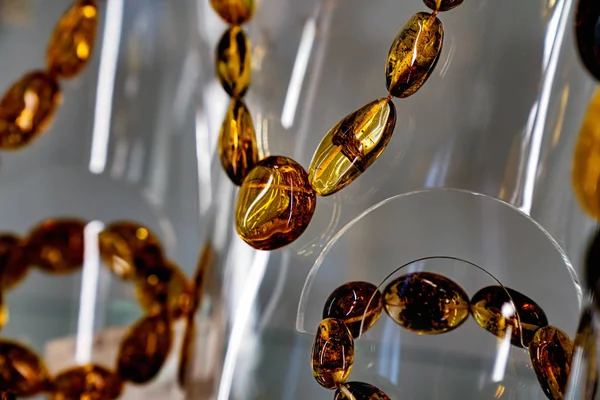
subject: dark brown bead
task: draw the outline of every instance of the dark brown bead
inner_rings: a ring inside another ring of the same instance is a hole
[[[335,393],[334,400],[390,400],[390,397],[386,395],[383,391],[372,385],[360,382],[348,382],[338,388]]]
[[[334,290],[326,301],[323,312],[323,319],[330,318],[334,318],[344,322],[351,332],[354,338],[360,337],[362,324],[362,334],[373,326],[381,315],[383,303],[381,294],[375,285],[367,282],[356,281],[358,282],[351,282],[341,286]]]
[[[74,367],[59,373],[52,381],[52,392],[51,399],[56,400],[112,400],[119,397],[123,389],[123,383],[117,374],[101,366],[91,364]]]
[[[319,325],[312,350],[312,368],[313,376],[320,385],[328,389],[334,389],[346,381],[350,374],[354,360],[354,343],[352,335],[347,327],[342,321],[331,318],[322,321]]]
[[[5,340],[0,340],[0,389],[10,391],[19,397],[26,397],[33,396],[40,393],[46,388],[48,380],[48,371],[42,359],[34,352],[18,343]]]
[[[426,5],[433,10],[442,11],[448,11],[462,4],[465,0],[423,0]]]
[[[409,330],[422,334],[438,334],[450,331],[461,325],[469,317],[469,300],[467,294],[459,285],[442,275],[426,272],[416,272],[399,277],[388,284],[383,293],[385,310],[396,323]]]
[[[511,343],[516,346],[523,347],[527,347],[533,339],[535,332],[541,327],[548,325],[548,320],[543,310],[538,304],[528,297],[512,289],[499,286],[489,286],[478,291],[471,299],[471,311],[475,320],[482,327],[500,338],[504,337],[506,331],[510,326],[511,338]],[[505,318],[502,313],[502,308],[506,304],[512,308],[511,302],[511,298],[516,308],[517,314],[513,313],[511,317]]]
[[[600,80],[600,37],[598,34],[598,26],[600,22],[600,3],[595,0],[579,0],[576,12],[575,20],[576,36],[580,57],[583,63],[590,73],[598,80]]]
[[[23,241],[17,236],[10,234],[2,234],[0,237],[0,262],[1,284],[0,286],[4,291],[14,287],[23,280],[29,270],[29,262],[25,257],[25,250]]]
[[[141,306],[146,312],[151,313],[159,312],[163,309],[168,309],[172,316],[177,318],[180,316],[188,313],[192,306],[191,302],[192,290],[190,283],[184,273],[173,262],[167,261],[160,267],[145,271],[145,275],[140,277],[137,281],[137,297]]]
[[[4,390],[0,390],[0,400],[16,400],[16,398],[15,394],[9,391]]]
[[[568,336],[557,328],[549,325],[538,330],[535,334],[529,348],[530,357],[539,382],[544,392],[549,399],[558,400],[563,400],[569,375],[573,352],[573,344]]]

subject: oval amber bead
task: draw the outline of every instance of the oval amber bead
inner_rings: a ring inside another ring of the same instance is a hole
[[[319,195],[326,196],[335,193],[348,185],[378,159],[389,142],[393,133],[396,121],[396,110],[394,104],[388,98],[382,98],[368,104],[347,116],[329,131],[318,147],[310,164],[309,171],[309,180],[312,186]]]
[[[251,78],[251,61],[250,44],[246,34],[242,28],[238,26],[231,26],[223,35],[218,43],[216,51],[216,68],[217,76],[224,90],[232,97],[243,97],[249,87]]]
[[[386,82],[389,93],[395,97],[404,98],[414,94],[425,82],[433,71],[441,53],[444,33],[441,21],[434,15],[424,12],[420,12],[413,16],[396,37],[389,51],[386,69]]]
[[[244,103],[241,99],[233,98],[224,119],[222,127],[220,131],[218,142],[219,153],[222,165],[227,174],[234,184],[241,185],[244,179],[255,166],[258,162],[259,155],[258,150],[253,122],[249,111]]]
[[[465,0],[423,0],[426,5],[433,10],[442,11],[448,11],[462,4]]]
[[[75,367],[61,372],[52,381],[53,390],[51,398],[54,400],[78,400],[82,399],[99,400],[112,400],[119,397],[123,389],[123,383],[117,374],[101,366],[90,364],[88,365]]]
[[[575,21],[575,27],[577,43],[581,60],[590,73],[598,80],[600,80],[600,38],[598,35],[598,26],[600,19],[600,4],[595,0],[579,0],[576,12]]]
[[[231,24],[237,25],[246,22],[252,18],[255,6],[254,4],[254,0],[209,0],[213,8],[223,20]]]
[[[349,382],[340,386],[335,393],[334,400],[390,400],[389,396],[375,386],[361,382]]]
[[[468,296],[460,286],[451,280],[441,275],[427,272],[415,272],[398,278],[389,283],[384,291],[384,307],[386,311],[394,321],[404,328],[420,334],[438,334],[447,332],[460,326],[468,317],[470,312]]]
[[[146,383],[155,377],[162,367],[169,353],[171,347],[173,335],[169,317],[164,313],[145,317],[133,326],[129,331],[121,343],[119,350],[118,363],[118,373],[121,378],[138,384]]]
[[[108,230],[103,230],[98,234],[99,249],[99,253],[102,260],[110,269],[113,273],[122,279],[129,279],[133,278],[135,274],[135,270],[132,251],[127,242],[120,236]]]
[[[319,384],[328,389],[334,389],[338,386],[346,381],[350,374],[354,360],[354,342],[351,334],[348,328],[342,321],[330,318],[321,321],[319,325],[312,350],[312,369],[313,375]]]
[[[573,344],[568,336],[557,328],[550,326],[546,326],[537,331],[529,347],[529,351],[533,367],[536,373],[538,381],[548,398],[556,400],[560,400],[564,398],[566,386],[569,376],[573,350]]]
[[[548,325],[548,320],[544,311],[538,304],[528,297],[512,289],[499,286],[489,286],[478,291],[471,299],[471,311],[474,318],[480,326],[497,336],[502,338],[510,327],[511,337],[511,343],[516,346],[525,347],[529,346],[536,331],[541,327]],[[506,303],[510,306],[511,316],[507,318],[503,315],[503,307]],[[514,313],[511,303],[511,298],[516,308],[517,314]]]
[[[29,270],[29,263],[25,257],[24,244],[20,238],[11,234],[0,234],[0,260],[1,282],[1,289],[6,290],[14,287],[23,280]]]
[[[260,250],[272,250],[283,247],[297,239],[304,231],[310,222],[316,206],[316,196],[308,181],[308,176],[305,170],[295,161],[285,157],[271,156],[258,163],[245,179],[238,194],[236,209],[236,228],[240,237],[251,246]]]
[[[44,72],[36,71],[28,73],[10,87],[0,101],[0,149],[11,150],[20,148],[30,143],[41,134],[48,125],[60,100],[60,90],[58,81]]]
[[[15,342],[4,340],[0,340],[0,387],[10,391],[19,397],[27,397],[36,395],[45,389],[48,381],[48,371],[42,359],[33,351]]]
[[[326,301],[323,312],[323,319],[332,318],[343,321],[349,329],[355,339],[356,338],[373,326],[380,316],[383,308],[383,303],[381,294],[375,285],[367,282],[356,281],[348,283],[339,287],[333,291]]]
[[[190,282],[180,268],[168,260],[161,268],[146,272],[146,276],[138,280],[136,292],[138,300],[141,307],[148,313],[155,313],[161,311],[165,306],[174,317],[178,317],[187,313],[191,308],[191,300],[192,291]]]
[[[95,0],[77,0],[63,15],[57,24],[52,35],[48,45],[46,59],[49,70],[58,76],[67,78],[77,75],[86,65],[92,53],[95,41],[97,21],[97,9]]]

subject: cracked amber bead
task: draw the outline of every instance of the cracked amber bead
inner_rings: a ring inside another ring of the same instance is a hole
[[[583,63],[590,73],[598,80],[600,80],[600,51],[598,51],[600,44],[600,38],[598,35],[598,22],[600,19],[600,3],[595,0],[579,0],[575,17],[575,30],[577,43],[580,57]]]
[[[516,346],[523,347],[527,347],[531,342],[536,331],[541,327],[548,325],[548,320],[544,311],[537,303],[528,297],[512,289],[499,286],[489,286],[478,291],[471,299],[471,311],[473,316],[477,323],[485,329],[497,336],[503,338],[508,328],[510,328],[511,336],[511,343]],[[503,315],[503,305],[508,304],[513,311],[511,300],[516,308],[517,314],[513,314],[506,319]]]
[[[240,99],[234,98],[231,101],[220,131],[218,142],[219,153],[222,165],[227,174],[234,184],[241,185],[248,174],[255,166],[259,160],[259,156],[254,127],[251,115],[244,102]]]
[[[390,400],[389,396],[375,386],[361,382],[349,382],[340,386],[335,393],[334,400]]]
[[[251,19],[253,15],[255,7],[254,0],[210,0],[212,7],[223,20],[231,24],[236,25],[244,23]]]
[[[378,159],[389,142],[393,133],[396,121],[396,110],[392,100],[383,97],[368,104],[347,116],[330,130],[320,144],[315,153],[309,167],[309,181],[316,192],[321,196],[325,196],[333,194],[350,184],[354,180]]]
[[[563,332],[557,328],[550,326],[546,326],[537,331],[529,347],[530,358],[539,383],[547,397],[554,400],[562,400],[564,397],[569,376],[573,352],[573,344],[568,336]]]
[[[0,102],[0,149],[11,150],[20,148],[30,143],[40,135],[47,127],[60,101],[60,90],[59,85],[55,78],[44,72],[35,71],[27,74],[17,81],[6,91]]]
[[[452,330],[464,323],[470,314],[469,298],[463,289],[453,281],[441,275],[428,272],[416,272],[399,277],[388,284],[383,293],[384,299],[384,307],[389,316],[398,324],[408,330],[422,334],[441,334]]]
[[[461,5],[465,0],[423,0],[426,5],[433,10],[442,11],[448,11]]]
[[[45,221],[31,231],[28,237],[26,246],[27,256],[31,263],[47,272],[56,273],[67,273],[79,268],[82,266],[84,258],[84,230],[87,222],[76,219],[50,219]]]
[[[1,282],[1,290],[7,290],[14,287],[23,280],[29,270],[29,262],[25,257],[26,254],[23,241],[17,236],[10,234],[0,234],[0,260]]]
[[[289,158],[277,156],[271,156],[261,160],[245,179],[238,194],[235,217],[237,233],[249,245],[260,250],[274,250],[287,245],[297,239],[305,230],[310,222],[316,207],[316,195],[308,181],[308,175],[301,165]]]
[[[225,91],[232,97],[243,97],[249,88],[251,77],[251,59],[250,44],[246,34],[242,28],[238,26],[232,26],[222,36],[217,46],[216,53],[216,69],[218,78]]]
[[[351,333],[347,327],[342,321],[333,318],[329,318],[322,321],[319,325],[312,350],[312,371],[314,377],[320,385],[328,389],[334,389],[346,381],[350,374],[354,360],[354,341]]]
[[[192,289],[189,281],[180,268],[170,261],[166,261],[162,267],[151,271],[147,271],[145,276],[140,278],[137,285],[136,293],[140,305],[147,313],[156,313],[165,307],[175,318],[187,313],[191,308],[192,304]]]
[[[413,16],[396,37],[389,51],[386,69],[386,83],[389,93],[396,97],[403,98],[408,97],[418,91],[428,78],[435,68],[441,52],[444,33],[441,21],[434,15],[424,12],[420,12]]]
[[[77,75],[85,66],[91,56],[94,46],[96,33],[97,19],[98,12],[95,0],[77,0],[64,14],[57,24],[52,35],[48,45],[46,58],[48,69],[57,76],[68,78]]]
[[[48,371],[42,359],[33,351],[15,342],[4,340],[0,340],[0,387],[10,391],[19,397],[27,397],[36,395],[46,389],[48,378]]]
[[[108,369],[98,365],[90,364],[87,365],[74,367],[59,373],[52,381],[52,385],[53,391],[51,397],[54,400],[78,400],[82,399],[91,400],[112,400],[119,397],[123,389],[123,384],[118,375]]]

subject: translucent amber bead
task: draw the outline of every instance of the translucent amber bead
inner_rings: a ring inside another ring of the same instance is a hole
[[[447,332],[460,326],[468,317],[470,312],[468,296],[460,286],[448,278],[434,273],[424,272],[415,272],[398,278],[389,283],[383,293],[385,310],[396,323],[409,330],[422,334],[438,334]]]
[[[600,45],[600,39],[597,28],[600,17],[600,4],[595,0],[579,0],[576,12],[575,23],[577,44],[582,62],[592,75],[598,80],[600,80],[600,53],[598,49]]]
[[[0,101],[0,149],[11,150],[20,148],[30,143],[42,133],[49,123],[60,100],[60,88],[56,79],[43,72],[36,71],[26,74],[9,88]]]
[[[465,0],[423,0],[426,5],[433,10],[442,11],[448,11],[462,4]]]
[[[110,268],[113,273],[123,279],[132,279],[135,275],[135,270],[133,254],[129,245],[122,237],[108,230],[103,230],[98,236],[100,256],[105,264]]]
[[[53,390],[51,398],[55,400],[112,400],[119,397],[123,388],[123,383],[117,374],[101,366],[90,364],[71,368],[60,373],[52,381]]]
[[[241,99],[232,99],[221,128],[219,136],[219,153],[222,166],[234,184],[241,185],[244,179],[258,162],[259,155],[258,150],[253,122],[249,111],[244,103]]]
[[[24,244],[20,238],[11,234],[0,234],[0,260],[1,282],[1,290],[7,290],[14,287],[23,280],[29,270],[29,263],[24,256],[25,254]]]
[[[541,327],[548,325],[548,320],[543,310],[538,304],[528,297],[512,289],[499,286],[489,286],[478,291],[471,299],[471,310],[474,318],[480,326],[502,339],[510,326],[511,338],[512,345],[523,347],[527,347],[531,342],[536,331]],[[512,312],[511,316],[508,318],[503,317],[503,306],[508,305],[512,308],[511,299],[515,306],[517,313]]]
[[[310,222],[316,206],[316,196],[308,181],[308,176],[305,170],[295,161],[286,157],[270,156],[257,164],[244,181],[238,195],[236,207],[236,226],[239,236],[252,247],[261,250],[272,250],[283,247],[297,239],[304,231]]]
[[[137,297],[142,308],[149,313],[155,313],[166,307],[174,317],[178,317],[189,312],[191,305],[191,299],[192,291],[190,283],[184,273],[173,263],[168,261],[160,268],[155,269],[146,272],[146,276],[138,280],[136,289]]]
[[[540,329],[535,333],[534,338],[529,347],[532,364],[542,389],[549,399],[560,400],[564,398],[567,383],[570,371],[573,351],[573,345],[568,335],[556,328],[551,326],[547,326]]]
[[[383,308],[383,303],[381,294],[375,285],[367,282],[356,281],[348,283],[339,287],[333,291],[326,301],[323,312],[323,319],[332,318],[343,321],[349,329],[355,339],[356,338],[373,326],[380,316]]]
[[[249,87],[251,78],[251,59],[250,44],[244,30],[238,26],[232,26],[222,36],[217,46],[216,53],[216,68],[217,76],[224,90],[232,97],[243,97]]]
[[[335,193],[348,185],[377,160],[389,142],[393,133],[396,121],[396,110],[394,105],[388,98],[382,98],[368,104],[347,116],[329,131],[318,147],[310,164],[309,171],[309,181],[316,192],[323,197]]]
[[[16,398],[15,394],[9,391],[3,390],[1,390],[0,393],[0,400],[16,400]]]
[[[168,314],[161,313],[159,314],[145,317],[133,326],[129,331],[121,343],[119,350],[118,363],[118,373],[121,378],[138,384],[146,383],[155,377],[162,367],[169,353],[171,347],[173,334]]]
[[[383,391],[372,385],[360,382],[349,382],[340,386],[335,393],[334,400],[391,400]]]
[[[222,19],[231,24],[237,25],[246,22],[252,18],[255,6],[254,4],[254,0],[210,0],[212,6]]]
[[[76,219],[51,219],[44,222],[32,230],[28,236],[26,248],[27,253],[27,258],[36,266],[48,272],[55,273],[67,273],[82,266],[84,257],[84,230],[86,222]]]
[[[27,397],[36,395],[43,391],[46,387],[48,379],[48,371],[42,359],[33,351],[15,342],[4,340],[0,340],[0,388],[8,390],[12,392],[19,397]]]
[[[86,65],[93,51],[95,41],[97,21],[97,9],[95,0],[77,0],[63,15],[56,26],[49,42],[47,50],[47,65],[50,71],[60,77],[72,77],[79,73]]]
[[[350,374],[354,360],[354,342],[351,333],[347,327],[342,321],[331,318],[322,321],[319,325],[312,350],[312,369],[313,375],[319,384],[328,389],[334,389],[346,381]]]
[[[396,37],[389,51],[386,69],[386,80],[387,88],[391,95],[401,98],[407,97],[415,93],[425,82],[433,71],[441,53],[444,33],[442,23],[436,16],[424,12],[420,12],[413,16]]]

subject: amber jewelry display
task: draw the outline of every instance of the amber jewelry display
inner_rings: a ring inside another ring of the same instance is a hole
[[[28,72],[11,86],[5,93],[0,101],[0,150],[14,150],[19,149],[31,143],[43,133],[50,123],[54,113],[60,102],[61,92],[58,79],[73,78],[83,70],[90,58],[94,47],[98,15],[97,0],[76,0],[63,15],[55,27],[48,44],[46,55],[46,69]]]

